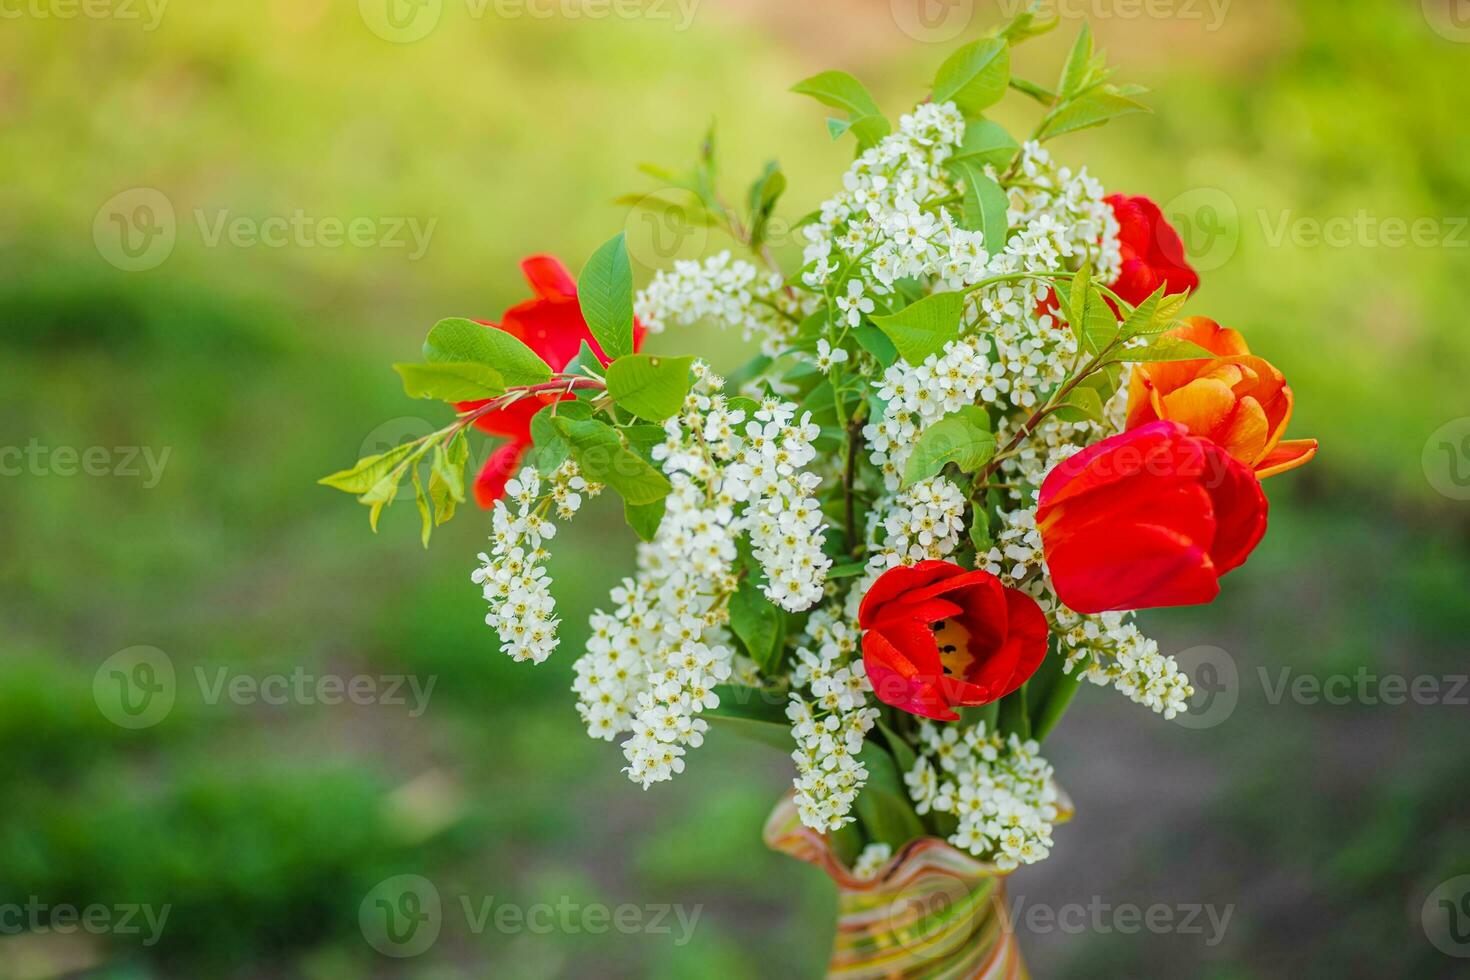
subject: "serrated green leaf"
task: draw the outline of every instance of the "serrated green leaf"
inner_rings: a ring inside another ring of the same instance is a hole
[[[962,472],[976,472],[994,455],[996,444],[986,412],[978,406],[964,406],[955,412],[945,416],[924,429],[914,445],[904,470],[904,486],[938,475],[948,463],[955,463]]]
[[[590,419],[594,413],[592,406],[584,402],[567,400],[554,402],[541,408],[532,418],[529,429],[533,442],[533,450],[530,460],[542,476],[549,476],[570,456],[571,448],[569,441],[556,429],[553,420],[558,417],[581,421]]]
[[[944,62],[936,76],[933,88],[933,98],[936,103],[953,101],[967,117],[974,118],[1002,98],[1008,86],[1010,75],[1009,47],[1001,38],[986,38],[962,46]]]
[[[747,231],[751,247],[759,247],[765,239],[765,230],[779,199],[786,189],[787,181],[776,160],[767,163],[762,173],[752,184],[747,195],[748,212]]]
[[[506,386],[523,386],[543,383],[551,378],[551,369],[539,356],[522,342],[505,331],[463,318],[450,318],[439,321],[430,331],[423,348],[426,359],[435,364],[472,362],[487,365],[498,373]]]
[[[412,479],[412,484],[415,494],[415,502],[421,521],[421,540],[423,548],[427,548],[434,525],[429,501],[424,490],[417,465],[410,467]]]
[[[1161,300],[1167,287],[1162,285],[1157,290],[1136,307],[1124,322],[1121,328],[1121,334],[1126,340],[1152,330]]]
[[[653,541],[665,514],[667,505],[666,499],[660,499],[648,504],[636,505],[624,501],[625,520],[641,540],[647,542]]]
[[[318,480],[319,484],[355,494],[364,494],[369,492],[418,448],[412,443],[406,443],[383,453],[362,458],[351,468],[334,473]]]
[[[1100,423],[1104,421],[1102,401],[1097,390],[1091,387],[1079,384],[1070,391],[1062,402],[1056,414],[1063,421],[1075,423],[1086,421],[1092,421]]]
[[[410,397],[432,399],[453,403],[487,400],[505,393],[504,380],[496,370],[480,362],[443,362],[422,364],[406,363],[393,365],[402,378],[405,391]]]
[[[1046,140],[1068,133],[1101,125],[1119,116],[1134,113],[1151,111],[1148,107],[1131,98],[1110,91],[1105,87],[1085,93],[1061,108],[1047,120],[1041,139]]]
[[[1059,93],[1063,99],[1069,99],[1078,94],[1087,83],[1094,57],[1094,45],[1090,25],[1085,21],[1065,64],[1059,84]]]
[[[1008,218],[1009,200],[1007,194],[995,180],[985,174],[982,167],[972,159],[962,159],[950,165],[965,183],[962,226],[970,231],[982,231],[987,252],[993,256],[1004,250],[1008,231]]]
[[[442,525],[453,517],[458,504],[465,500],[464,475],[463,471],[468,458],[468,441],[465,435],[465,430],[461,429],[445,444],[435,445],[428,489],[429,496],[434,507],[435,525]]]
[[[836,129],[831,119],[827,127],[835,140],[849,130],[857,137],[860,150],[872,146],[891,131],[891,126],[861,82],[847,72],[827,71],[810,77],[794,85],[790,91],[809,96],[826,105],[846,111],[849,117],[844,127],[839,120]]]
[[[556,415],[551,421],[555,428],[567,441],[585,479],[607,485],[620,494],[624,501],[636,505],[650,504],[667,496],[672,489],[668,479],[640,455],[627,446],[612,427],[595,419],[580,421]]]
[[[607,392],[619,407],[649,421],[661,422],[680,412],[692,382],[690,371],[694,357],[664,357],[642,354],[630,354],[613,361],[607,369]]]
[[[852,331],[853,336],[861,347],[875,358],[883,368],[890,367],[898,358],[898,352],[892,341],[881,331],[868,322],[862,322]]]
[[[730,627],[745,649],[747,654],[765,674],[772,673],[782,651],[784,642],[784,614],[764,594],[752,577],[747,576],[729,601]]]
[[[1082,325],[1083,343],[1086,350],[1092,353],[1099,353],[1118,339],[1120,328],[1117,316],[1100,291],[1094,286],[1089,286],[1086,313]]]
[[[1020,149],[1019,145],[1003,127],[993,121],[980,120],[967,125],[964,139],[961,145],[949,159],[951,165],[962,160],[971,160],[982,165],[987,164],[998,167],[1006,165]]]
[[[918,365],[930,354],[938,353],[948,343],[957,338],[965,306],[965,294],[961,292],[942,292],[925,297],[892,315],[871,317],[872,321],[893,343],[900,356],[908,363]]]
[[[633,279],[624,233],[619,233],[603,245],[589,258],[578,280],[578,301],[589,330],[603,353],[614,360],[633,352]]]
[[[1116,357],[1117,361],[1124,363],[1135,363],[1177,361],[1216,358],[1214,353],[1190,341],[1172,337],[1161,337],[1155,342],[1146,347],[1125,349]]]

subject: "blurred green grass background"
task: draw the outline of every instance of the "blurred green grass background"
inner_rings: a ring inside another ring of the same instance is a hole
[[[790,776],[779,754],[714,735],[676,782],[643,793],[620,776],[617,749],[584,738],[567,690],[588,614],[631,563],[632,538],[606,506],[595,507],[554,542],[563,649],[541,668],[499,656],[468,575],[488,523],[468,510],[422,551],[411,508],[390,511],[377,538],[352,500],[312,484],[376,440],[418,433],[443,413],[404,398],[387,364],[412,358],[428,325],[443,315],[493,316],[525,294],[515,261],[548,250],[576,265],[622,226],[646,265],[661,257],[655,229],[611,200],[650,187],[637,162],[685,163],[714,117],[731,197],[774,155],[792,180],[781,214],[793,220],[832,192],[851,148],[826,140],[819,110],[785,88],[831,66],[858,73],[892,114],[914,101],[950,47],[905,35],[888,4],[709,0],[661,18],[479,17],[453,1],[421,41],[390,44],[353,2],[265,0],[240,6],[167,5],[159,21],[21,14],[0,30],[0,238],[7,258],[0,270],[0,446],[167,449],[162,477],[61,475],[43,464],[0,479],[4,540],[0,553],[0,908],[29,902],[170,905],[162,940],[0,930],[0,976],[227,977],[713,977],[817,975],[829,944],[833,897],[821,875],[762,849],[758,827]],[[1226,936],[1022,933],[1038,977],[1452,976],[1454,964],[1425,938],[1419,907],[1436,884],[1470,870],[1464,707],[1270,703],[1256,670],[1454,676],[1466,673],[1467,505],[1434,489],[1455,474],[1431,443],[1439,427],[1468,413],[1470,128],[1461,103],[1470,47],[1447,36],[1438,2],[1229,4],[1217,25],[1202,4],[1154,19],[1096,0],[1094,26],[1123,78],[1151,85],[1156,112],[1060,142],[1055,152],[1122,192],[1150,194],[1181,222],[1206,283],[1191,309],[1238,328],[1291,379],[1299,405],[1291,433],[1323,441],[1312,468],[1271,481],[1274,532],[1214,607],[1149,617],[1167,652],[1218,645],[1239,667],[1239,706],[1221,726],[1192,732],[1091,688],[1048,750],[1080,811],[1051,860],[1014,877],[1012,894],[1025,903],[1210,903],[1235,907]],[[461,895],[475,902],[679,903],[704,909],[687,945],[665,935],[476,932],[459,912]],[[403,705],[209,704],[195,676],[288,674],[299,667],[315,675],[434,678],[422,716]],[[219,214],[256,220],[301,212],[314,218],[433,221],[427,249],[210,244]],[[446,903],[444,934],[427,953],[402,961],[377,954],[358,928],[358,906],[378,881],[405,872],[430,878]],[[93,676],[112,653],[139,644],[164,650],[180,678],[175,708],[159,725],[131,731],[108,722],[93,697]],[[93,228],[116,194],[151,187],[176,213],[177,244],[154,269],[119,270]],[[1358,230],[1340,247],[1277,231],[1364,213],[1380,235],[1386,221],[1432,220],[1439,243],[1390,247]],[[1024,48],[1017,73],[1049,79],[1080,23]],[[706,333],[657,341],[733,366],[744,351],[737,338]],[[1035,114],[1016,98],[999,118],[1025,133]],[[969,37],[1001,18],[995,4],[975,3]],[[724,243],[692,236],[678,254],[710,254]]]

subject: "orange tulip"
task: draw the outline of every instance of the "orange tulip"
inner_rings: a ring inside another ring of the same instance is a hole
[[[1205,317],[1188,318],[1168,335],[1192,342],[1216,355],[1209,359],[1141,363],[1132,368],[1126,424],[1128,430],[1162,419],[1184,424],[1191,434],[1210,439],[1262,478],[1300,466],[1316,455],[1318,443],[1313,439],[1281,441],[1293,410],[1293,395],[1281,372],[1264,359],[1251,354],[1243,337],[1236,331],[1223,328]]]

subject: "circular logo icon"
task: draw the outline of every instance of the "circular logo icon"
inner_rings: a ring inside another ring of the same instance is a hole
[[[946,43],[960,36],[969,28],[975,17],[975,0],[890,0],[890,11],[894,22],[903,33],[917,41],[928,43]]]
[[[1233,713],[1238,703],[1240,692],[1239,672],[1232,656],[1222,648],[1214,646],[1195,646],[1175,654],[1176,661],[1184,672],[1189,675],[1195,691],[1188,710],[1172,719],[1174,723],[1190,729],[1208,729],[1224,723]]]
[[[437,427],[425,418],[414,416],[403,416],[386,421],[368,433],[360,447],[359,459],[382,454],[406,442],[419,439],[437,431]]]
[[[432,32],[438,24],[442,13],[443,0],[358,0],[360,16],[370,31],[384,40],[394,43],[411,43],[422,39]]]
[[[1470,43],[1470,0],[1422,0],[1423,12],[1426,20],[1433,31],[1448,40],[1459,43]]]
[[[1222,190],[1214,188],[1197,188],[1179,194],[1160,210],[1180,236],[1188,262],[1198,271],[1205,272],[1220,268],[1233,257],[1239,245],[1240,233],[1239,211],[1233,199]],[[1167,251],[1173,247],[1173,241],[1161,241],[1159,245]]]
[[[161,265],[173,251],[177,237],[177,223],[172,202],[161,192],[152,188],[140,187],[121,192],[104,203],[94,218],[93,231],[94,243],[100,255],[113,266],[127,272],[146,271]]]
[[[927,868],[902,890],[891,903],[884,931],[911,959],[930,960],[952,954],[957,947],[971,941],[975,931],[992,913],[989,901],[975,902],[971,894],[981,884],[933,867]],[[963,915],[971,919],[968,925],[944,925],[941,941],[935,942],[936,925],[948,923],[952,917]]]
[[[174,705],[176,694],[175,670],[171,660],[163,651],[151,646],[136,646],[119,651],[106,659],[94,674],[93,697],[99,711],[110,721],[123,728],[138,729],[152,727],[166,718]]]
[[[699,204],[688,193],[675,189],[647,193],[632,204],[625,222],[625,241],[630,257],[645,268],[656,269],[667,267],[674,258],[704,254],[709,238],[709,228]]]
[[[1421,459],[1424,473],[1431,486],[1446,498],[1459,501],[1470,500],[1470,417],[1462,417],[1444,424],[1433,433],[1424,446]]]
[[[360,905],[359,923],[363,936],[373,948],[385,955],[400,958],[416,956],[430,948],[438,938],[442,922],[442,911],[439,893],[433,883],[422,876],[407,874],[385,879],[368,892]]]
[[[1426,935],[1434,946],[1446,955],[1459,958],[1470,958],[1470,875],[1462,875],[1444,882],[1430,893],[1421,909],[1421,921]]]

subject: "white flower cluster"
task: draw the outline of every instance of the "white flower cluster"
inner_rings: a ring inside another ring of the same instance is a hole
[[[559,517],[570,518],[581,506],[582,493],[594,494],[601,487],[589,486],[569,459],[551,475],[549,493],[541,495],[541,480],[534,466],[522,469],[516,478],[507,482],[505,499],[496,502],[492,515],[491,553],[478,555],[482,566],[472,571],[471,580],[480,585],[490,608],[485,621],[496,631],[505,652],[517,661],[543,662],[556,649],[558,624],[545,563],[549,555],[543,544],[554,536],[556,528],[547,515],[554,507]],[[514,514],[504,500],[514,503]]]
[[[747,422],[744,409],[732,408],[722,392],[723,380],[696,361],[692,388],[682,411],[665,423],[665,440],[651,450],[673,486],[655,541],[638,547],[639,575],[613,591],[614,612],[594,612],[588,649],[575,667],[579,711],[592,736],[610,740],[631,731],[623,747],[630,778],[646,786],[683,771],[685,748],[699,746],[709,725],[697,715],[719,704],[713,688],[739,673],[747,684],[754,679],[749,661],[735,656],[727,630],[729,597],[739,588],[737,538],[748,531],[753,551],[767,576],[767,595],[786,608],[799,612],[820,599],[830,560],[819,549],[825,526],[811,493],[817,480],[800,469],[816,455],[810,444],[817,433],[806,420],[796,422],[794,407],[771,398]]]
[[[872,880],[893,857],[891,845],[880,842],[872,842],[866,845],[853,864],[852,873],[854,877],[863,880]]]
[[[921,755],[905,779],[918,813],[938,812],[952,814],[959,823],[949,842],[1005,870],[1042,860],[1049,854],[1058,810],[1052,767],[1038,754],[1039,745],[1012,735],[1007,741],[979,724],[961,733],[956,726],[945,726],[942,731],[927,721],[920,728]]]
[[[826,526],[815,494],[822,478],[804,469],[818,456],[813,444],[821,431],[806,412],[797,422],[795,406],[768,398],[744,427],[744,439],[734,439],[732,428],[741,412],[710,413],[705,438],[718,454],[723,452],[731,462],[722,481],[732,499],[750,503],[746,516],[753,553],[765,574],[764,594],[774,603],[793,613],[808,609],[822,598],[826,574],[832,563],[821,547]]]
[[[935,477],[917,483],[891,497],[883,499],[885,506],[874,512],[878,517],[875,523],[884,535],[868,562],[873,569],[884,569],[900,565],[911,565],[924,560],[941,560],[950,557],[959,545],[960,536],[964,531],[964,515],[967,503],[964,493],[947,478]]]
[[[721,326],[738,326],[746,339],[759,338],[764,353],[773,356],[788,348],[801,320],[813,307],[784,288],[780,275],[763,272],[747,261],[732,259],[728,249],[701,262],[696,260],[676,260],[673,271],[659,270],[651,283],[636,296],[635,312],[643,325],[656,334],[670,325],[689,326],[706,319]]]
[[[1001,525],[992,536],[993,545],[984,555],[977,558],[977,566],[997,576],[1006,586],[1019,587],[1035,573],[1043,571],[1044,561],[1042,541],[1035,520],[1035,510],[1028,508],[1020,508],[1001,514]],[[1049,577],[1046,581],[1049,588]]]
[[[984,350],[986,343],[982,338],[970,337],[950,343],[941,355],[932,355],[916,367],[899,360],[885,371],[881,380],[876,383],[878,397],[886,403],[882,416],[864,427],[863,434],[869,445],[872,462],[882,470],[887,489],[891,492],[899,488],[904,467],[921,432],[931,424],[964,406],[974,404],[987,385],[996,383],[998,376]]]
[[[1081,616],[1059,606],[1055,612],[1060,650],[1067,658],[1064,670],[1069,674],[1082,669],[1082,676],[1101,686],[1111,686],[1134,701],[1170,719],[1187,712],[1194,690],[1189,677],[1180,668],[1174,657],[1161,655],[1156,641],[1143,635],[1131,620],[1132,613],[1111,612],[1093,616]]]
[[[855,658],[860,632],[836,609],[828,606],[811,614],[803,644],[796,652],[792,687],[806,689],[810,699],[793,692],[787,710],[798,749],[791,755],[797,768],[795,801],[801,821],[810,828],[823,832],[836,830],[854,819],[849,811],[867,780],[867,768],[858,758],[865,737],[878,720],[879,711],[868,704],[871,687],[860,658]]]

